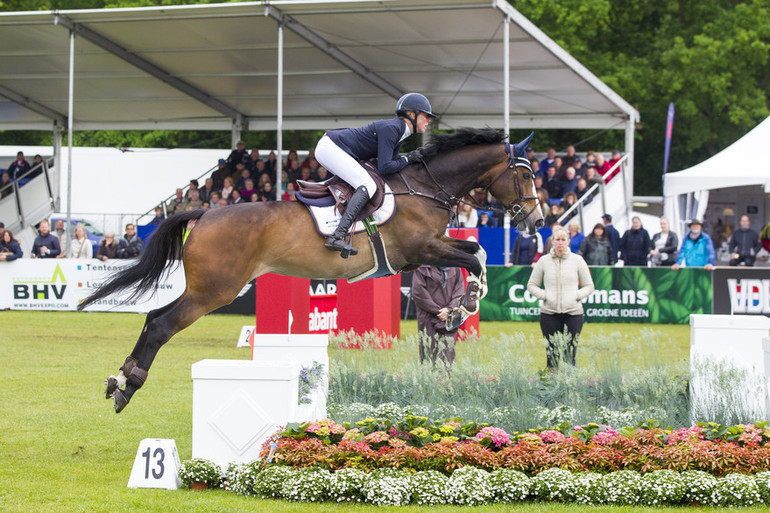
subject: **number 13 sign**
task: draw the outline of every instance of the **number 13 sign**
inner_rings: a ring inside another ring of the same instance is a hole
[[[148,439],[141,440],[138,448],[128,483],[128,488],[155,488],[178,489],[181,483],[178,477],[180,461],[174,439]]]

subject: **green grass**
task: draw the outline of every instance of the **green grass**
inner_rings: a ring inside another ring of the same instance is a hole
[[[0,511],[39,512],[78,511],[245,511],[296,512],[426,510],[418,507],[386,508],[361,505],[311,505],[259,500],[220,491],[204,492],[126,489],[126,485],[138,445],[143,438],[175,438],[182,460],[191,458],[192,383],[190,365],[203,358],[248,359],[249,350],[234,348],[241,326],[250,323],[251,318],[235,316],[207,316],[174,338],[157,356],[147,383],[123,413],[115,415],[110,401],[104,399],[102,382],[106,376],[115,372],[132,348],[145,317],[137,314],[20,312],[0,312],[0,371]],[[650,511],[654,508],[580,507],[575,505],[529,504],[499,505],[476,509],[453,507],[434,508],[439,511],[614,511]],[[486,323],[481,326],[484,333],[521,331],[536,337],[538,328],[535,324],[513,323]],[[688,349],[689,327],[656,327],[672,338],[679,351]],[[585,330],[587,345],[594,330],[623,331],[630,337],[640,329],[638,325],[588,325]],[[415,324],[407,322],[402,327],[404,336],[415,330]],[[381,351],[381,358],[388,360],[393,351]],[[341,357],[339,350],[332,350],[331,358]],[[533,353],[543,349],[533,346]]]

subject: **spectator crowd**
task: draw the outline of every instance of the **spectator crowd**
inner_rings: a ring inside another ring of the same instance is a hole
[[[557,155],[555,148],[549,148],[541,160],[536,159],[533,147],[525,149],[531,164],[535,186],[547,227],[564,224],[569,234],[569,250],[583,257],[588,265],[614,265],[620,261],[627,266],[668,266],[675,270],[683,266],[713,268],[717,254],[728,255],[730,265],[753,266],[761,251],[770,252],[770,223],[759,233],[752,229],[748,215],[741,216],[739,229],[720,229],[717,245],[705,231],[701,221],[693,220],[688,225],[688,231],[681,240],[664,216],[660,218],[660,230],[651,237],[637,216],[632,219],[631,227],[621,235],[612,224],[612,217],[608,214],[585,235],[575,216],[578,211],[570,209],[582,198],[585,205],[592,200],[593,193],[589,192],[594,185],[608,183],[621,169],[621,151],[613,150],[609,159],[599,152],[589,151],[581,158],[572,146],[568,146],[564,154]],[[150,225],[160,224],[167,215],[195,209],[214,209],[238,203],[276,201],[277,154],[273,150],[263,159],[258,148],[247,151],[243,141],[239,141],[228,156],[219,160],[215,169],[201,184],[197,179],[190,180],[189,187],[176,189],[174,196],[164,205],[157,206]],[[108,232],[95,248],[82,226],[75,226],[74,238],[70,241],[60,219],[52,232],[48,220],[40,222],[30,258],[96,258],[102,260],[113,258],[135,258],[141,254],[143,243],[133,224],[127,224],[122,238]],[[483,188],[473,189],[454,209],[449,226],[486,228],[502,226],[503,206]],[[293,201],[300,181],[321,182],[332,176],[315,158],[312,148],[304,159],[300,159],[296,150],[291,150],[281,168],[282,201]],[[531,235],[521,232],[515,237],[508,265],[534,265],[543,255],[550,252],[552,241],[538,233]],[[0,177],[0,195],[5,196],[10,192],[9,184],[23,176],[44,160],[38,154],[31,166],[20,151],[16,159]],[[11,261],[22,257],[23,253],[13,234],[0,223],[0,261]]]

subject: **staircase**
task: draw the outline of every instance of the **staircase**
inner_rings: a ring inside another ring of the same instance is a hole
[[[3,189],[1,194],[8,194],[0,200],[0,221],[4,223],[6,228],[12,231],[15,236],[22,233],[26,228],[34,226],[42,220],[48,218],[54,211],[54,200],[47,166],[45,162],[36,166]]]

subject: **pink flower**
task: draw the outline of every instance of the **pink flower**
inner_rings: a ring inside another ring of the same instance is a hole
[[[544,442],[549,443],[555,443],[563,441],[566,437],[560,432],[555,430],[545,430],[539,434],[540,439]]]
[[[493,446],[500,448],[510,444],[510,436],[507,432],[500,428],[492,427],[485,427],[477,433],[476,438],[482,440],[489,437]]]

